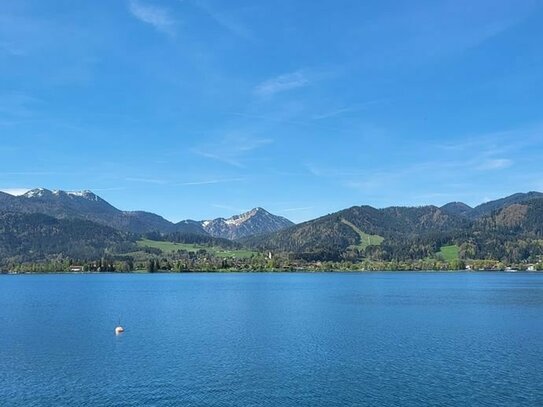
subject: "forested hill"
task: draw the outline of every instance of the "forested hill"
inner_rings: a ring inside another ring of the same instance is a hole
[[[4,265],[12,263],[51,260],[69,258],[83,260],[99,259],[108,251],[121,253],[132,247],[135,241],[134,237],[106,226],[79,219],[58,219],[42,214],[17,214],[9,213],[0,215],[0,264]]]
[[[491,213],[511,205],[539,199],[543,198],[543,193],[539,192],[532,191],[527,193],[519,193],[500,199],[484,203],[474,208],[469,214],[472,218],[478,218],[486,215],[490,215]]]
[[[414,207],[394,207],[379,209],[368,206],[359,206],[340,211],[272,234],[244,239],[243,243],[255,249],[292,253],[296,257],[312,260],[372,259],[377,260],[415,260],[435,256],[443,246],[452,245],[457,246],[460,258],[489,258],[513,261],[538,260],[543,253],[543,198],[538,198],[531,194],[520,194],[492,203],[488,203],[474,214],[463,205],[456,203],[440,208],[434,206]]]
[[[393,207],[382,209],[378,209],[368,206],[356,206],[271,234],[242,240],[251,247],[292,252],[319,251],[328,252],[343,251],[352,246],[364,245],[364,240],[371,241],[373,235],[380,241],[394,239],[408,239],[430,233],[445,233],[455,230],[461,230],[469,227],[471,221],[461,216],[449,214],[434,206],[414,207]]]
[[[517,193],[504,198],[499,199],[483,203],[473,208],[461,202],[452,202],[440,207],[445,212],[451,214],[458,215],[475,219],[491,214],[491,213],[506,207],[510,205],[543,198],[543,193],[532,191],[527,193]]]

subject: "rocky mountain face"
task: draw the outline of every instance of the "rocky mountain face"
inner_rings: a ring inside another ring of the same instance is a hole
[[[214,237],[224,238],[233,240],[249,236],[260,235],[275,232],[289,227],[294,225],[294,223],[283,217],[272,214],[262,208],[256,208],[240,215],[236,215],[227,219],[221,218],[210,220],[202,221],[201,224],[205,231]]]

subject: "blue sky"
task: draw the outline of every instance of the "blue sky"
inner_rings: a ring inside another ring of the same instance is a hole
[[[228,1],[206,0],[105,0],[99,1],[21,0],[0,2],[0,189],[13,192],[34,187],[71,190],[91,189],[121,209],[154,211],[173,221],[227,216],[259,205],[298,222],[354,205],[370,204],[374,206],[440,204],[458,199],[472,205],[519,191],[543,189],[543,1],[514,0],[394,1],[329,0]]]

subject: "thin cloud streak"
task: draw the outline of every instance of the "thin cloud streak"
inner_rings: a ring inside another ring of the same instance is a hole
[[[208,143],[199,147],[192,149],[192,153],[239,168],[246,168],[243,160],[246,155],[254,150],[274,142],[273,140],[268,138],[258,138],[234,135],[228,135],[213,143]]]
[[[0,176],[40,176],[59,175],[65,175],[67,174],[62,172],[44,171],[22,171],[20,172],[0,172]]]
[[[193,3],[197,7],[219,25],[227,31],[239,37],[246,39],[252,39],[253,37],[251,31],[234,19],[229,15],[212,7],[209,3],[205,1],[198,0]]]
[[[334,126],[327,125],[314,119],[306,121],[300,120],[295,120],[285,119],[280,117],[276,117],[263,115],[252,114],[240,112],[227,112],[227,114],[234,116],[241,117],[249,119],[253,119],[270,122],[294,126],[298,126],[309,127],[322,130],[333,131],[340,133],[345,131],[345,128]]]
[[[144,23],[151,25],[157,30],[172,35],[174,31],[175,22],[167,9],[160,7],[143,3],[138,0],[131,0],[129,3],[129,10],[133,16]]]
[[[510,167],[513,163],[513,161],[509,159],[503,159],[499,158],[501,159],[490,159],[486,160],[479,165],[476,169],[485,171],[486,170],[497,170],[504,169]]]
[[[538,145],[543,137],[543,123],[537,123],[532,125],[500,131],[491,132],[479,134],[468,134],[464,139],[457,142],[442,144],[437,144],[436,147],[446,150],[453,151],[471,151],[484,147],[486,151],[491,151],[495,154],[501,154],[512,150],[516,150],[533,145]]]
[[[301,71],[297,71],[290,73],[284,74],[264,81],[257,85],[254,91],[256,95],[263,97],[270,97],[278,93],[285,92],[291,90],[308,86],[310,82],[309,78]]]
[[[245,181],[245,178],[230,178],[226,179],[216,179],[197,181],[186,182],[177,184],[175,185],[179,186],[194,186],[203,185],[218,184],[234,182],[240,182]]]
[[[281,213],[294,212],[305,211],[310,210],[315,208],[312,206],[308,207],[305,207],[289,208],[277,211],[277,212]]]
[[[312,116],[313,120],[319,120],[326,119],[346,114],[359,112],[365,110],[369,107],[373,105],[378,104],[384,101],[384,99],[379,99],[371,101],[360,104],[357,104],[352,106],[348,106],[319,114]]]
[[[218,154],[197,149],[193,149],[192,152],[205,158],[206,158],[221,162],[236,167],[240,168],[244,168],[245,166],[239,161],[235,159],[228,158],[228,157],[222,154]]]
[[[91,188],[90,190],[94,192],[98,192],[113,191],[127,190],[129,188],[125,187],[107,187],[105,188]],[[79,190],[83,190],[86,188],[80,188],[82,189],[77,189]]]
[[[157,184],[166,184],[169,182],[168,181],[161,179],[140,178],[136,177],[128,177],[124,179],[127,180],[125,181],[144,183]]]

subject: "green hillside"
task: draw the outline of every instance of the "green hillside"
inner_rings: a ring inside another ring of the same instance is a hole
[[[449,262],[451,261],[458,260],[459,258],[459,247],[456,245],[450,245],[446,246],[442,246],[437,254],[437,256],[442,257],[445,261]]]
[[[345,219],[341,219],[341,222],[347,225],[353,229],[360,237],[360,244],[351,246],[361,250],[365,250],[369,246],[379,246],[383,242],[384,238],[378,235],[371,235],[364,232],[353,224]]]
[[[258,253],[253,251],[244,249],[227,249],[217,246],[211,246],[200,244],[184,243],[180,243],[163,241],[159,241],[147,239],[142,239],[137,242],[138,247],[145,248],[151,248],[158,249],[167,254],[175,253],[180,250],[190,252],[197,252],[201,250],[204,250],[218,257],[235,258],[249,258]]]
[[[240,242],[261,251],[269,250],[288,253],[294,258],[310,261],[358,261],[362,260],[385,261],[414,261],[439,257],[446,261],[474,259],[493,259],[505,262],[525,261],[538,263],[543,256],[543,199],[533,198],[521,203],[515,202],[476,219],[458,213],[458,207],[466,209],[466,205],[447,206],[443,209],[433,206],[411,207],[394,207],[379,209],[366,206],[353,207],[271,234],[252,237]],[[353,252],[355,247],[360,253]]]

